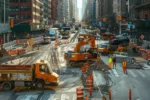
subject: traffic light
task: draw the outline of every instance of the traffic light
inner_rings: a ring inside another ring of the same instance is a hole
[[[121,15],[118,15],[118,21],[121,21],[122,20]]]
[[[107,18],[103,18],[103,22],[107,22]]]
[[[29,23],[31,27],[33,23],[32,22],[31,20]]]
[[[10,20],[10,26],[11,28],[14,27],[14,19],[12,17]]]

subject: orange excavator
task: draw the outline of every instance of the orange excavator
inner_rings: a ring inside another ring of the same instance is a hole
[[[68,52],[64,54],[64,57],[67,62],[67,66],[69,67],[78,66],[82,66],[82,64],[83,64],[87,61],[95,61],[99,60],[100,57],[99,56],[97,53],[98,53],[97,51],[96,42],[95,44],[96,37],[91,35],[92,34],[86,34],[85,36],[84,34],[84,39],[80,40],[76,45],[74,49],[74,51],[68,51]],[[86,45],[89,44],[90,44],[90,47],[87,51],[86,49],[81,51],[82,50],[80,50],[82,46]]]

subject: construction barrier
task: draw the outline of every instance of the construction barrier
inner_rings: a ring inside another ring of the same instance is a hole
[[[82,68],[81,67],[82,72],[87,72],[88,71],[89,65],[88,63],[85,63]]]
[[[29,39],[19,39],[19,44],[26,44],[28,40]],[[16,39],[16,41],[17,41],[17,40]]]
[[[112,100],[112,91],[110,89],[108,92],[109,100]]]
[[[77,96],[77,100],[83,100],[84,98],[84,93],[83,88],[77,88],[76,91]]]
[[[13,50],[9,50],[7,51],[8,55],[15,55],[25,53],[25,50],[23,49],[17,49]]]
[[[129,89],[129,100],[132,100],[132,89]]]

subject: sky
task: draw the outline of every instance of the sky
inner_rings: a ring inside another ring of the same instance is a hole
[[[79,13],[78,11],[79,16],[79,20],[81,20],[82,16],[82,11],[81,13],[82,9],[82,0],[77,0],[77,6],[79,9]]]
[[[82,8],[82,0],[77,0],[77,4],[78,6],[76,7],[81,8]]]

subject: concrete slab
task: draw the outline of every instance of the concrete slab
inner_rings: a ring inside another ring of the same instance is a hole
[[[106,85],[106,81],[104,77],[104,73],[101,71],[93,71],[94,82],[95,86],[101,86]]]

